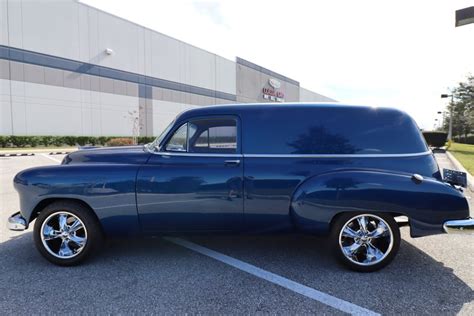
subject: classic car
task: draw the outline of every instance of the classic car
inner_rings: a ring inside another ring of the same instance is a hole
[[[249,234],[296,233],[327,235],[337,258],[349,268],[359,271],[374,271],[390,263],[398,251],[401,241],[398,218],[407,218],[411,236],[417,237],[448,232],[472,233],[474,222],[469,216],[468,204],[457,181],[443,179],[434,157],[413,119],[405,113],[396,109],[332,104],[234,104],[202,107],[182,112],[150,145],[80,150],[67,155],[60,165],[37,167],[19,172],[13,181],[20,198],[20,211],[9,218],[9,229],[24,230],[35,220],[33,234],[36,247],[43,256],[53,263],[66,266],[80,263],[101,245],[104,238],[152,235],[213,233],[245,233]]]

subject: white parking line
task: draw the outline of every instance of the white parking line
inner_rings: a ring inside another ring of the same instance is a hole
[[[61,163],[61,160],[57,159],[46,154],[39,154],[42,156],[58,163]]]
[[[199,245],[180,238],[164,237],[164,239],[168,241],[207,256],[260,278],[317,301],[344,312],[354,315],[381,315],[372,311],[338,298],[293,281],[279,275],[267,271],[242,261],[223,254]]]

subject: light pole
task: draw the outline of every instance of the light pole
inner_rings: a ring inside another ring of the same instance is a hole
[[[441,94],[441,98],[446,98],[451,97],[450,115],[449,120],[448,140],[449,141],[453,140],[452,139],[452,130],[453,112],[454,100],[454,96],[453,94],[447,95],[449,94]]]
[[[442,128],[443,130],[443,124],[444,122],[442,114],[441,116],[442,112],[443,111],[438,111],[437,114],[440,115],[441,115],[440,126],[439,124],[441,130]],[[436,120],[438,120],[437,118]]]

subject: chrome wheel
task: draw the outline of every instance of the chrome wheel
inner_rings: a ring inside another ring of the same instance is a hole
[[[349,219],[343,226],[339,234],[339,245],[344,256],[349,260],[355,264],[363,266],[370,266],[381,262],[386,258],[393,248],[394,238],[392,230],[387,222],[380,217],[372,214],[360,214]]]
[[[48,216],[44,221],[41,227],[41,240],[46,250],[52,255],[60,259],[69,259],[78,255],[84,248],[87,242],[87,230],[83,222],[75,215],[71,213],[63,211],[59,211]]]

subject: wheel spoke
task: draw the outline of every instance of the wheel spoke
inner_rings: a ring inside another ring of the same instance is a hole
[[[58,215],[59,227],[61,231],[65,231],[67,228],[67,215],[63,214]]]
[[[370,243],[367,243],[365,247],[366,249],[366,260],[363,262],[371,262],[380,260],[384,255],[385,254],[376,247]]]
[[[74,243],[80,247],[83,247],[87,241],[85,237],[75,236],[77,235],[73,235],[69,237],[70,241],[74,242]]]
[[[361,216],[357,218],[358,223],[360,227],[360,229],[363,233],[367,233],[368,229],[367,231],[367,218],[365,216]]]
[[[346,237],[353,238],[353,239],[359,237],[358,233],[351,228],[347,226],[346,226],[342,232],[342,236]]]
[[[60,247],[58,254],[63,257],[68,257],[73,255],[73,251],[70,248],[68,244],[69,244],[69,241],[65,240],[63,240]]]
[[[72,233],[77,231],[83,228],[83,226],[81,222],[77,219],[69,226],[69,231]]]
[[[377,228],[374,231],[370,232],[368,236],[371,238],[378,238],[383,237],[388,235],[388,228],[384,222],[380,221],[378,224]]]
[[[52,229],[54,228],[48,225],[45,225],[42,233],[43,233],[44,240],[51,240],[60,237],[60,233],[61,234],[59,231]]]
[[[359,243],[354,242],[354,243],[349,246],[343,247],[343,250],[346,255],[352,257],[358,250],[361,246]]]

